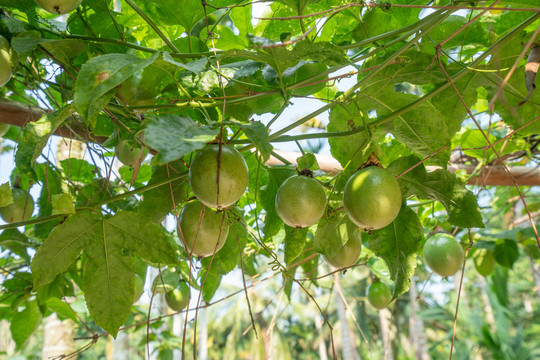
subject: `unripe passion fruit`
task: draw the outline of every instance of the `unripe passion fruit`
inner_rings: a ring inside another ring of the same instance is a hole
[[[4,86],[11,78],[15,64],[17,61],[17,56],[15,52],[11,47],[10,43],[7,39],[0,35],[0,86]]]
[[[82,0],[34,0],[38,5],[45,10],[51,13],[59,15],[68,13],[76,9],[80,5]]]
[[[462,248],[458,241],[451,235],[442,233],[438,233],[429,238],[424,245],[423,250],[424,261],[432,271],[444,277],[454,275],[462,265],[464,260],[464,253]]]
[[[322,186],[314,179],[308,176],[298,175],[289,178],[285,180],[277,191],[275,201],[276,210],[279,216],[287,225],[297,228],[308,227],[318,222],[325,213],[326,205],[326,195]]]
[[[34,208],[34,201],[32,197],[25,190],[18,188],[13,188],[12,191],[13,203],[4,207],[0,207],[0,215],[7,223],[11,223],[24,221],[29,219],[32,215]]]
[[[345,186],[343,199],[344,203],[344,207],[350,219],[361,228],[373,230],[382,228],[390,224],[398,215],[402,204],[400,187],[397,181],[393,175],[385,169],[375,166],[370,166],[356,172],[348,181]]]
[[[119,160],[125,165],[130,166],[134,166],[143,160],[148,152],[147,149],[142,147],[140,143],[126,140],[121,140],[118,144],[116,154]]]
[[[380,282],[375,282],[370,285],[367,290],[367,297],[370,304],[374,307],[378,309],[383,309],[387,307],[392,297],[390,289],[388,285],[384,283]]]
[[[330,258],[324,255],[322,256],[326,263],[336,268],[340,268],[349,267],[355,264],[359,257],[361,252],[362,246],[361,236],[360,232],[356,230],[346,243]]]
[[[189,301],[189,287],[186,282],[180,282],[177,288],[171,290],[166,293],[166,300],[167,304],[172,310],[176,311],[180,311],[184,309],[188,305]]]
[[[240,199],[247,187],[249,179],[248,167],[242,155],[234,148],[226,145],[222,145],[220,155],[219,150],[219,144],[207,146],[196,154],[192,161],[189,171],[189,181],[192,189],[199,200],[207,206],[214,208],[222,208],[230,206]],[[218,172],[219,174],[219,188],[218,185]]]
[[[220,250],[224,245],[228,235],[229,230],[224,213],[217,213],[216,211],[204,206],[200,201],[192,201],[184,206],[180,214],[179,219],[180,226],[179,233],[179,237],[185,241],[186,251],[193,256],[200,257],[208,256]]]

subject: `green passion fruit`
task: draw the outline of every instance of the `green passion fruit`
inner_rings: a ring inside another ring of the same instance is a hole
[[[331,257],[322,256],[326,263],[336,268],[342,268],[349,267],[355,264],[359,257],[361,252],[362,246],[362,241],[360,231],[356,230],[346,243]]]
[[[375,282],[370,285],[367,290],[367,297],[370,304],[374,307],[378,309],[383,309],[387,307],[392,297],[390,287],[386,284],[382,282]]]
[[[218,251],[223,247],[227,238],[229,231],[225,217],[225,213],[221,212],[219,213],[214,210],[204,206],[200,201],[192,201],[184,206],[179,217],[179,238],[185,240],[186,251],[193,256],[200,257],[209,256]]]
[[[28,192],[22,189],[18,188],[13,188],[12,191],[13,203],[4,207],[0,207],[0,217],[8,223],[12,223],[24,221],[29,219],[32,215],[34,208],[34,201]]]
[[[224,208],[236,203],[244,193],[247,187],[249,179],[249,174],[247,165],[243,157],[235,148],[225,145],[220,146],[216,144],[207,146],[196,154],[192,161],[189,171],[189,182],[194,193],[199,200],[207,206],[213,208]]]
[[[116,154],[119,160],[125,165],[130,166],[134,166],[139,163],[145,158],[148,151],[147,149],[142,147],[140,143],[133,141],[125,140],[121,140],[118,144]]]
[[[451,235],[442,233],[438,233],[429,238],[425,243],[423,249],[423,254],[424,260],[428,267],[434,272],[444,277],[454,275],[459,270],[463,263],[464,259],[464,252],[459,242]]]
[[[34,0],[38,5],[45,10],[51,13],[59,15],[68,13],[74,10],[81,4],[82,0]]]
[[[324,214],[326,209],[326,195],[324,189],[316,180],[309,176],[297,175],[289,178],[284,181],[279,188],[276,195],[275,202],[276,210],[279,216],[287,225],[297,228],[301,228],[310,226],[318,222]]]
[[[357,225],[362,228],[370,230],[379,229],[388,225],[396,218],[400,211],[402,203],[400,187],[395,177],[388,170],[375,166],[369,166],[356,172],[348,181],[345,185],[343,197],[344,207],[350,219]]]
[[[11,47],[10,42],[4,37],[0,35],[0,86],[4,86],[11,78],[14,68],[15,64],[18,60],[18,57],[16,53]]]
[[[186,282],[180,282],[177,288],[172,289],[166,293],[166,300],[167,304],[172,310],[176,311],[180,311],[184,309],[188,305],[189,301],[189,287]]]

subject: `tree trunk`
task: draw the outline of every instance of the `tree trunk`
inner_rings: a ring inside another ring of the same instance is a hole
[[[130,356],[129,335],[125,332],[119,332],[117,336],[116,340],[113,340],[113,349],[112,356],[111,360],[129,360]]]
[[[208,360],[208,334],[206,314],[206,309],[202,307],[199,311],[199,316],[197,322],[198,322],[199,332],[198,351],[199,349],[199,360]]]
[[[10,325],[9,321],[4,320],[0,320],[0,354],[4,354],[8,356],[13,355],[16,349],[16,345],[11,336]]]
[[[480,282],[481,294],[482,301],[483,303],[484,313],[486,317],[486,320],[489,325],[490,328],[493,332],[495,329],[495,321],[493,309],[486,290],[487,284],[484,277],[482,276],[478,276],[480,277],[479,284]]]
[[[420,360],[431,360],[427,348],[427,341],[423,321],[418,315],[419,309],[417,298],[418,294],[417,293],[416,282],[413,276],[411,280],[411,285],[409,290],[410,302],[409,332],[409,338],[413,348],[415,359]]]
[[[181,314],[177,314],[173,316],[172,321],[172,334],[179,339],[182,339],[182,333],[184,322]],[[179,349],[174,349],[173,352],[173,360],[182,360],[182,350],[181,348]]]
[[[336,301],[336,306],[341,327],[342,348],[342,352],[343,360],[358,360],[359,356],[356,351],[355,346],[351,338],[351,333],[346,315],[346,311],[345,304],[342,298],[342,292],[340,282],[339,273],[334,273],[334,289]]]
[[[386,309],[379,310],[379,315],[381,334],[383,342],[384,354],[384,360],[393,360],[394,356],[392,347],[391,342],[391,333],[389,317],[391,316],[389,310],[385,308]]]
[[[61,355],[67,355],[75,351],[75,345],[73,340],[74,334],[74,329],[75,325],[72,320],[65,320],[63,321],[59,320],[55,313],[44,319],[44,337],[42,353],[42,359],[47,360],[58,357]]]
[[[318,315],[315,319],[315,325],[319,334],[319,338],[318,342],[319,348],[319,359],[322,360],[328,360],[328,355],[327,353],[325,340],[323,328],[323,323],[322,316]]]

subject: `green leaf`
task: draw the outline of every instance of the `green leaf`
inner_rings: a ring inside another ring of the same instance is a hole
[[[206,57],[202,57],[199,59],[194,60],[186,64],[175,61],[169,53],[163,53],[163,59],[164,61],[184,69],[189,71],[196,75],[200,74],[203,71],[207,68],[208,60]]]
[[[148,185],[164,180],[182,173],[186,173],[186,178],[182,178],[144,192],[138,210],[138,212],[141,217],[157,223],[161,223],[165,219],[166,215],[172,211],[174,207],[186,201],[189,195],[189,188],[187,180],[187,168],[180,160],[160,166],[155,167],[152,176],[149,181]]]
[[[114,94],[117,86],[137,72],[152,64],[160,54],[156,52],[151,58],[143,59],[131,55],[119,54],[108,54],[95,57],[86,62],[81,68],[75,83],[73,102],[77,112],[83,116],[93,128],[96,126],[98,114],[108,103]]]
[[[57,40],[29,37],[14,37],[11,42],[13,48],[21,57],[25,57],[29,55],[31,51],[35,50],[39,46],[44,48],[44,49],[58,60],[64,64],[70,64],[70,59],[77,55],[86,48],[86,44],[84,41],[76,39],[67,39]]]
[[[156,0],[143,5],[152,12],[161,23],[169,25],[180,25],[189,33],[190,33],[195,24],[205,17],[205,12],[200,0],[183,0],[180,7],[178,2],[174,0]],[[207,11],[211,11],[209,7]]]
[[[267,170],[268,172],[269,176],[267,185],[263,186],[260,191],[261,203],[266,212],[264,226],[263,230],[265,239],[270,239],[279,232],[284,222],[278,216],[275,206],[275,199],[278,188],[286,179],[294,174],[294,170],[292,168],[284,166],[275,166]]]
[[[208,274],[205,268],[201,273],[202,295],[204,302],[210,302],[218,289],[221,282],[222,276],[214,273],[210,271]]]
[[[7,182],[0,185],[0,207],[4,207],[14,203],[9,182]]]
[[[28,238],[16,228],[12,228],[3,230],[0,234],[0,248],[3,250],[8,250],[19,256],[23,259],[28,262],[30,261],[30,257],[27,252],[28,248],[32,247],[32,246]]]
[[[67,159],[59,162],[64,172],[68,178],[72,181],[87,183],[91,182],[94,178],[94,173],[99,170],[97,167],[84,160],[75,158],[76,157],[71,157]]]
[[[213,129],[207,126],[201,126],[192,121],[190,118],[171,115],[163,115],[152,119],[148,125],[145,134],[146,143],[159,152],[153,159],[153,163],[158,165],[177,160],[182,157],[196,150],[201,149],[209,142],[213,140],[219,133],[219,129]]]
[[[132,260],[122,253],[122,246],[125,241],[115,229],[105,225],[103,228],[95,232],[95,241],[89,244],[85,250],[87,257],[83,270],[83,289],[86,302],[90,314],[97,324],[107,331],[115,338],[119,329],[125,322],[130,314],[134,296],[134,272]]]
[[[234,122],[234,124],[243,130],[245,134],[252,142],[260,152],[262,157],[264,161],[268,160],[273,149],[273,146],[269,143],[268,138],[268,130],[262,122],[258,121],[253,121],[248,123],[242,124],[244,123]]]
[[[68,194],[53,194],[52,197],[52,208],[53,206],[52,215],[61,214],[75,214],[75,209],[72,197]]]
[[[297,163],[298,169],[309,169],[313,171],[315,170],[319,170],[320,169],[315,155],[311,153],[306,153],[306,154],[296,159]]]
[[[34,167],[37,159],[41,154],[48,141],[50,136],[63,124],[67,117],[73,114],[74,110],[73,106],[68,106],[63,109],[51,114],[44,115],[39,121],[29,122],[23,129],[22,137],[18,143],[17,150],[15,154],[15,161],[18,169],[21,173],[35,179]]]
[[[298,229],[285,225],[285,246],[284,250],[285,254],[285,262],[287,266],[291,265],[300,255],[304,249],[307,238],[308,228],[304,228]]]
[[[101,223],[99,217],[86,213],[83,213],[71,216],[63,223],[54,228],[50,235],[38,249],[32,261],[31,266],[34,282],[34,287],[37,288],[53,281],[57,275],[65,271],[78,257],[88,242],[94,238],[93,236],[99,229]]]
[[[78,322],[77,314],[74,311],[69,305],[60,299],[55,297],[50,297],[52,298],[47,299],[46,304],[47,308],[53,311],[62,317],[73,320],[75,323]]]
[[[106,230],[115,234],[120,242],[120,235],[123,239],[122,246],[135,251],[141,257],[146,260],[154,263],[169,264],[177,264],[178,261],[175,255],[176,251],[167,240],[159,224],[151,222],[147,219],[140,216],[137,213],[128,211],[120,211],[111,218],[103,221]]]
[[[314,247],[317,252],[330,258],[333,257],[338,250],[349,241],[357,227],[348,217],[343,211],[335,215],[331,219],[325,218],[321,219],[318,223],[317,229],[315,233],[314,243]]]
[[[416,259],[420,244],[423,238],[423,228],[416,214],[406,206],[403,206],[400,212],[394,222],[384,228],[373,231],[368,240],[369,248],[376,255],[382,258],[386,263],[390,271],[391,277],[395,284],[394,291],[394,298],[408,290],[410,286],[410,278],[414,273],[417,263]]]
[[[493,251],[494,256],[496,260],[499,264],[508,268],[512,268],[514,263],[519,257],[519,250],[516,242],[512,240],[507,239],[503,239],[497,241]]]
[[[37,301],[33,301],[27,302],[25,308],[20,312],[14,314],[12,318],[10,328],[13,339],[15,342],[18,350],[22,348],[25,343],[41,322],[42,316],[38,306]]]
[[[423,164],[420,164],[411,171],[401,176],[398,180],[402,189],[408,189],[403,194],[415,195],[422,199],[432,199],[440,201],[446,209],[449,223],[453,225],[465,228],[478,227],[483,229],[484,225],[476,197],[473,193],[466,188],[464,183],[459,180],[454,174],[442,169],[427,173]],[[388,170],[397,176],[403,171],[408,169],[413,166],[419,164],[420,160],[415,156],[409,156],[398,159],[388,166]]]

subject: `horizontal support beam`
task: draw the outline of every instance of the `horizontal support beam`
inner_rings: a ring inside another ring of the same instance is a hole
[[[503,166],[484,166],[480,172],[480,174],[469,179],[468,184],[472,185],[501,186],[514,186],[514,182],[505,170]],[[521,166],[513,166],[509,168],[510,172],[520,186],[533,186],[540,185],[540,169]],[[334,175],[342,170],[342,166],[337,160],[330,156],[326,155],[316,154],[317,161],[321,170]],[[473,173],[476,167],[472,165],[453,164],[448,166],[448,170],[453,173],[464,170],[469,174]],[[276,150],[275,153],[291,163],[296,164],[296,159],[302,155],[302,153],[281,151]],[[272,156],[267,163],[270,165],[283,164],[280,160]],[[427,166],[427,171],[433,171],[441,167]]]
[[[0,123],[5,123],[23,128],[28,122],[37,121],[46,113],[42,109],[36,108],[28,105],[4,102],[0,101]],[[471,178],[468,183],[472,185],[501,186],[514,186],[513,181],[502,166],[485,166],[478,175]],[[531,186],[540,185],[540,169],[521,166],[511,166],[510,172],[520,186]],[[56,135],[88,142],[98,143],[102,143],[108,138],[91,136],[81,125],[75,124],[71,124],[73,125],[60,127],[55,133]],[[342,170],[341,164],[331,156],[317,154],[316,156],[321,170],[331,174],[336,174]],[[447,169],[454,174],[456,171],[465,170],[468,174],[472,174],[475,170],[475,166],[458,164],[451,164]],[[293,164],[296,164],[296,159],[302,155],[296,152],[276,151],[277,154]],[[275,157],[271,157],[267,163],[271,165],[283,163]],[[427,166],[427,171],[434,171],[437,167]]]

